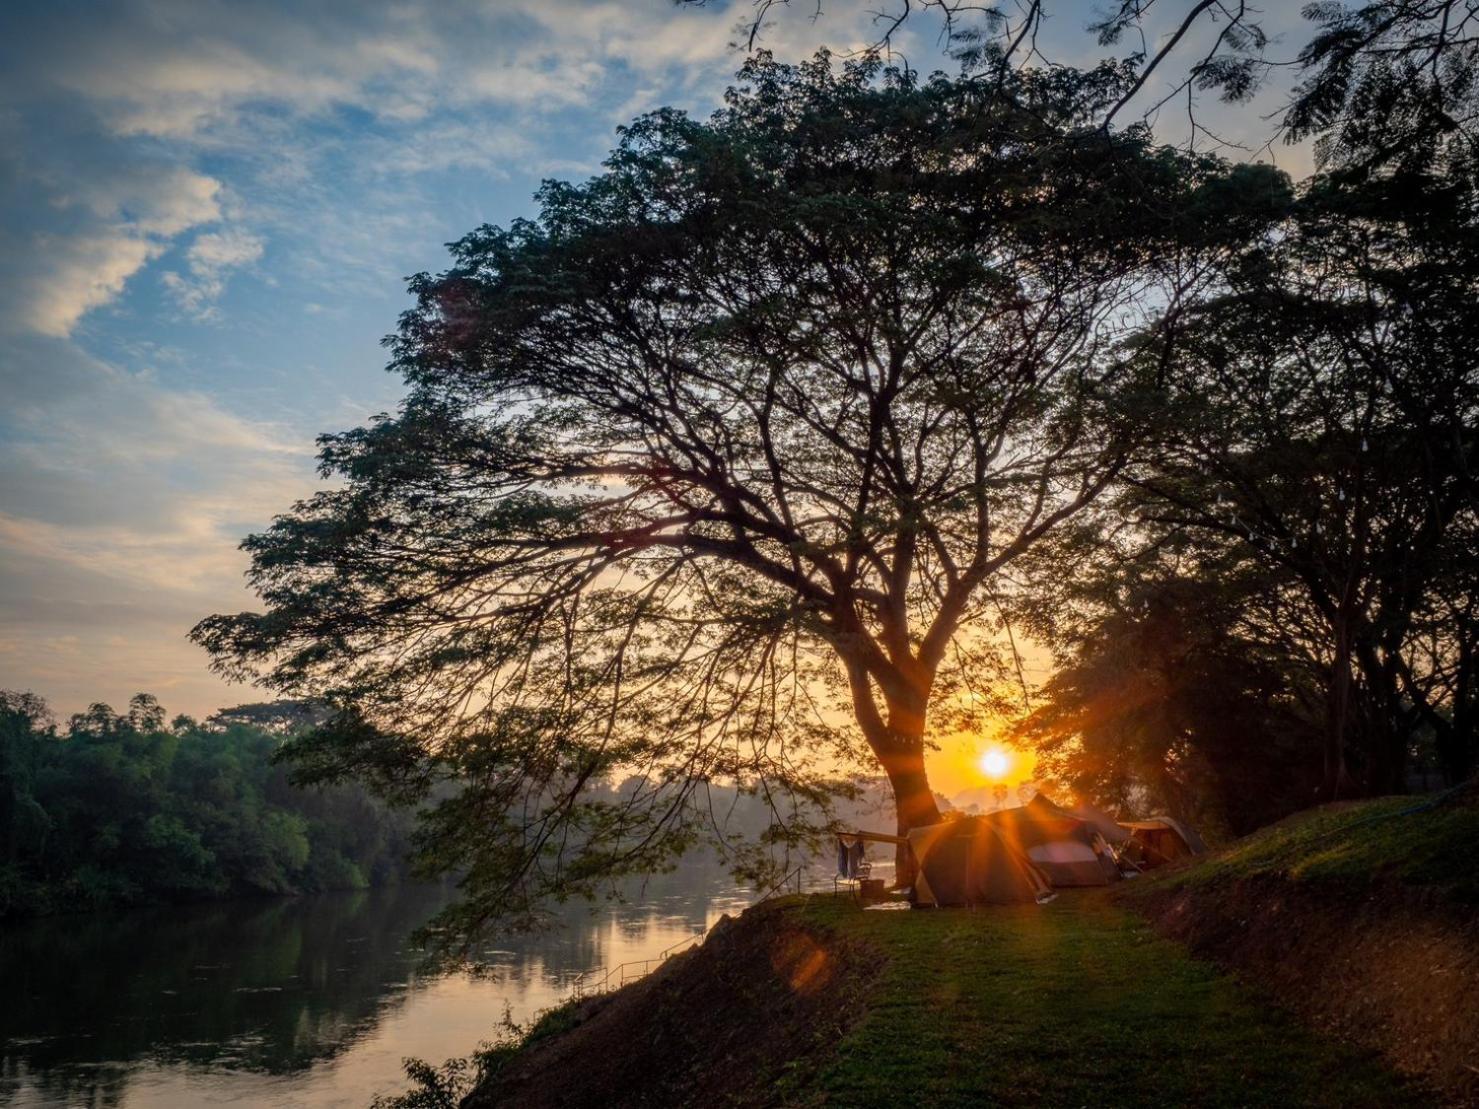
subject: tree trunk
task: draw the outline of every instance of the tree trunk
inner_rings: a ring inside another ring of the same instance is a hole
[[[1323,770],[1320,803],[1329,803],[1353,792],[1350,786],[1346,760],[1353,682],[1351,629],[1344,601],[1334,620],[1334,638],[1331,677],[1327,694],[1327,712],[1325,726]]]
[[[890,783],[895,801],[897,835],[904,838],[914,828],[940,822],[941,817],[925,770],[923,739],[931,675],[900,676],[887,688],[880,690],[887,714],[881,713],[867,669],[857,656],[844,653],[856,719]],[[912,886],[915,876],[914,857],[905,843],[896,848],[896,889]]]
[[[1472,691],[1475,680],[1476,659],[1468,640],[1461,640],[1459,660],[1453,686],[1451,718],[1446,727],[1437,727],[1437,749],[1445,784],[1453,786],[1464,782],[1474,773],[1479,756],[1479,731],[1476,727],[1474,695]]]
[[[925,768],[923,739],[924,715],[922,707],[891,702],[889,706],[890,745],[877,754],[894,793],[897,835],[906,836],[912,829],[940,822],[941,817]],[[906,844],[896,847],[896,887],[913,886],[915,875],[914,857]]]
[[[911,829],[940,822],[941,816],[928,782],[922,748],[918,750],[893,754],[882,761],[894,794],[896,813],[897,835],[906,836]],[[912,885],[914,880],[913,856],[907,846],[900,844],[896,850],[896,884],[902,887]]]
[[[1444,785],[1452,787],[1461,784],[1474,774],[1479,758],[1479,734],[1470,705],[1462,702],[1454,706],[1452,721],[1435,716],[1433,723],[1439,767]]]

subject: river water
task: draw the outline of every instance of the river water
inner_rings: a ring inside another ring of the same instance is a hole
[[[655,877],[619,905],[567,907],[553,931],[507,939],[480,952],[495,971],[490,977],[423,974],[409,938],[451,895],[438,887],[401,887],[282,900],[240,900],[194,906],[56,918],[0,929],[0,1104],[31,1109],[78,1106],[164,1109],[216,1105],[318,1109],[366,1106],[375,1094],[404,1089],[401,1060],[412,1055],[437,1063],[495,1037],[504,1014],[519,1023],[567,996],[575,979],[588,971],[649,958],[743,908],[752,896],[706,867]]]

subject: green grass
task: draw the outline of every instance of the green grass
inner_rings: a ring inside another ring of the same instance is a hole
[[[1271,874],[1297,884],[1360,889],[1386,880],[1422,888],[1442,899],[1462,905],[1479,905],[1479,806],[1455,797],[1426,809],[1421,798],[1389,798],[1317,811],[1260,831],[1204,862],[1156,880],[1155,888],[1200,887]]]
[[[880,952],[879,968],[864,1014],[823,1067],[782,1091],[788,1104],[975,1106],[1397,1106],[1424,1102],[1388,1070],[1307,1031],[1283,1013],[1151,930],[1099,891],[1067,892],[1051,905],[906,912],[865,912],[846,899],[812,896],[790,909],[810,925],[863,941]]]

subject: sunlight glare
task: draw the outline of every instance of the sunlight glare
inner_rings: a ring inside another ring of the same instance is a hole
[[[1005,778],[1010,766],[1010,757],[1004,750],[998,747],[991,747],[981,755],[979,762],[980,769],[989,779],[998,780]]]

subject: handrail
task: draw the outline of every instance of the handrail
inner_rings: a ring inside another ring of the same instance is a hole
[[[786,875],[773,887],[758,899],[754,904],[759,904],[768,900],[790,884],[792,879],[796,879],[796,891],[799,895],[802,891],[802,876],[804,869],[804,864],[798,866]]]
[[[610,968],[598,979],[587,984],[587,979],[592,979],[599,972],[599,968],[575,978],[572,996],[578,998],[593,996],[624,985],[629,981],[634,981],[650,973],[653,964],[660,964],[676,951],[702,942],[708,933],[704,931],[695,933],[681,940],[651,957],[641,960],[629,960]],[[774,886],[752,904],[759,904],[769,900],[784,889],[788,889],[794,878],[797,894],[802,892],[804,864],[798,866],[786,875]],[[640,972],[629,975],[629,968],[642,967]]]

